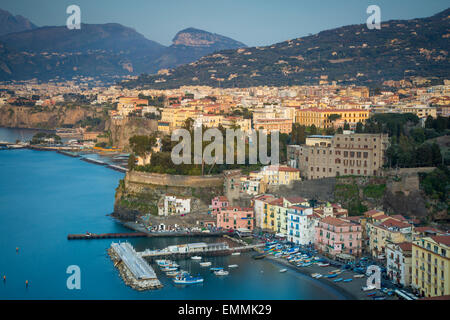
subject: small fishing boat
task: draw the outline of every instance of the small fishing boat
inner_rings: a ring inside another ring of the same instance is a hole
[[[189,275],[179,275],[177,276],[176,276],[174,280],[173,280],[175,284],[192,284],[203,283],[204,279],[200,277],[193,277]]]
[[[320,267],[325,267],[329,266],[329,263],[318,263],[317,265]]]
[[[337,277],[337,274],[332,274],[325,276],[328,278],[332,278]]]
[[[239,266],[236,264],[231,264],[233,265],[228,265],[228,268],[235,268]]]
[[[214,274],[218,276],[225,276],[229,274],[229,272],[224,270],[216,270],[218,271],[214,271]]]
[[[357,274],[359,275],[355,275],[352,277],[357,278],[362,278],[365,276],[362,274]]]
[[[321,277],[322,277],[322,275],[318,273],[312,273],[311,276],[312,277],[317,279]]]
[[[336,282],[339,282],[343,280],[343,278],[339,278],[332,281]]]
[[[375,286],[367,286],[369,287],[366,286],[361,288],[363,289],[361,290],[366,291],[370,291],[376,289]]]
[[[210,262],[202,262],[201,261],[200,266],[205,267],[211,266],[212,263]]]
[[[372,299],[375,300],[384,300],[387,298],[384,296],[373,296]]]
[[[165,267],[161,269],[161,270],[165,272],[171,271],[175,271],[179,268],[175,267]]]
[[[156,260],[156,262],[158,265],[159,266],[167,266],[171,264],[171,261],[169,260]]]
[[[350,278],[348,279],[343,280],[343,282],[350,282],[354,279]]]
[[[181,273],[178,271],[169,271],[165,273],[167,274],[166,275],[169,277],[175,277]]]
[[[209,269],[212,271],[218,271],[223,270],[223,267],[213,267]]]
[[[281,273],[283,273],[287,271],[287,269],[282,269],[278,271]]]
[[[194,256],[190,258],[193,260],[200,260],[203,258],[200,256]]]
[[[263,254],[258,254],[260,255],[255,255],[254,254],[253,259],[262,259],[267,255]]]
[[[233,256],[237,256],[241,254],[240,252],[233,252],[232,254]]]
[[[370,292],[372,293],[368,293],[367,296],[375,296],[376,292]]]

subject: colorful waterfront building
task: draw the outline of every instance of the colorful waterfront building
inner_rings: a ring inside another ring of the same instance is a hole
[[[296,244],[303,245],[308,245],[314,243],[315,235],[315,228],[317,220],[313,219],[313,208],[305,206],[298,205],[296,206],[292,206],[288,209],[287,230],[287,240]]]
[[[211,213],[212,215],[216,215],[219,211],[229,206],[229,201],[227,197],[223,196],[217,196],[219,197],[214,197],[211,202]]]
[[[412,242],[403,242],[398,244],[392,243],[387,243],[386,248],[386,269],[387,274],[391,281],[397,284],[401,284],[403,286],[408,287],[411,285],[412,263]]]
[[[372,218],[373,222],[369,222],[366,224],[368,237],[369,237],[369,251],[374,258],[381,259],[385,259],[386,242],[395,243],[408,242],[412,241],[413,225],[385,215],[379,215]]]
[[[254,230],[254,218],[253,209],[251,208],[232,207],[228,207],[221,210],[217,213],[217,226],[218,228],[238,230],[239,229],[243,229]]]
[[[276,198],[272,195],[264,194],[253,198],[253,206],[255,221],[255,226],[258,228],[263,229],[264,227],[264,220],[268,210],[268,204]]]
[[[315,240],[315,244],[318,250],[333,257],[339,254],[349,254],[355,256],[360,256],[362,248],[361,242],[362,240],[362,229],[361,225],[341,219],[332,217],[327,217],[320,220],[316,228]]]
[[[412,282],[411,286],[419,292],[422,296],[429,297],[435,297],[439,296],[450,295],[450,235],[444,235],[442,236],[437,236],[425,237],[421,239],[413,241],[412,246]]]

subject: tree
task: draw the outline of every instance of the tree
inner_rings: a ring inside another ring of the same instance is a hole
[[[136,164],[136,158],[134,154],[130,154],[130,155],[128,159],[128,168],[130,171],[134,169]]]
[[[130,146],[133,152],[137,155],[141,157],[143,157],[147,155],[151,151],[153,147],[156,143],[156,139],[155,135],[148,136],[139,135],[135,136],[134,136],[129,139]]]
[[[328,120],[332,122],[334,122],[336,120],[340,119],[342,116],[339,114],[331,114],[329,115],[328,116]]]
[[[360,122],[358,122],[356,126],[355,134],[356,133],[363,133],[363,124]]]
[[[348,123],[347,122],[346,120],[344,124],[343,130],[350,130],[350,127]]]

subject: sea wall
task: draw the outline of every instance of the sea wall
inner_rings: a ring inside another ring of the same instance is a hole
[[[127,118],[123,119],[111,119],[107,121],[105,127],[110,132],[110,136],[112,144],[116,147],[129,151],[129,138],[135,135],[149,135],[157,130],[157,121],[148,119],[140,118]]]

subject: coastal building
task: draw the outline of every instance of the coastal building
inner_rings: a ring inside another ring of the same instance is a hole
[[[296,244],[303,245],[309,245],[314,243],[315,236],[315,232],[316,220],[312,219],[313,213],[313,208],[310,207],[297,205],[298,206],[292,206],[288,209],[287,230],[287,240]]]
[[[367,231],[369,239],[369,251],[372,257],[380,260],[385,259],[386,249],[387,242],[396,244],[404,242],[408,242],[412,241],[413,225],[385,215],[379,215],[381,216],[372,217],[373,222],[367,222]]]
[[[122,97],[118,98],[117,111],[120,116],[127,116],[132,112],[136,110],[138,106],[147,106],[148,104],[148,100],[146,99],[141,99],[137,97]]]
[[[347,122],[351,127],[355,127],[358,122],[364,123],[369,117],[369,111],[361,109],[338,109],[332,108],[326,109],[312,108],[307,109],[298,109],[296,112],[296,123],[306,126],[310,126],[314,125],[319,128],[329,128],[334,127],[334,121],[339,120],[343,123]],[[337,118],[334,120],[332,119]]]
[[[319,251],[330,256],[334,257],[340,254],[348,254],[353,256],[357,256],[361,255],[361,248],[362,229],[360,225],[355,223],[332,217],[327,217],[320,220],[316,228],[315,239],[315,244]]]
[[[267,213],[268,205],[271,201],[275,199],[275,197],[271,195],[264,194],[262,195],[257,196],[251,201],[253,202],[253,206],[255,221],[255,227],[262,229],[263,229],[264,224],[264,220]]]
[[[254,129],[258,131],[261,130],[266,133],[271,133],[275,131],[277,131],[281,133],[289,134],[292,130],[292,121],[289,119],[280,119],[277,118],[273,119],[260,119],[254,120]]]
[[[253,208],[229,207],[226,208],[221,210],[217,214],[217,222],[216,224],[218,228],[238,230],[239,229],[243,229],[254,230],[254,217]]]
[[[408,287],[411,285],[412,266],[412,242],[403,242],[398,244],[392,243],[387,243],[386,248],[386,273],[393,283]]]
[[[158,215],[162,216],[179,215],[183,215],[189,213],[191,209],[191,198],[182,197],[173,195],[164,195],[160,200],[158,204]]]
[[[435,297],[439,296],[450,295],[450,235],[443,236],[436,236],[426,237],[412,242],[412,287],[425,297]]]
[[[223,196],[217,196],[219,197],[214,197],[211,201],[211,214],[215,216],[220,211],[225,208],[229,206],[229,201],[227,197]]]
[[[262,180],[266,185],[287,185],[296,180],[300,180],[300,170],[286,166],[280,165],[272,165],[268,166],[264,166],[260,171],[250,172],[250,177],[258,178]]]
[[[289,165],[300,170],[302,177],[309,179],[314,179],[347,175],[370,176],[377,176],[381,175],[381,168],[385,161],[385,153],[388,146],[388,136],[385,134],[360,134],[348,133],[346,134],[337,134],[333,136],[311,136],[307,138],[306,144],[302,145],[289,145],[287,154]]]

